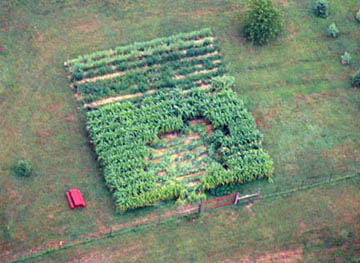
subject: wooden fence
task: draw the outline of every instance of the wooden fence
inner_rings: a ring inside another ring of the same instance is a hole
[[[241,196],[239,192],[232,194],[219,197],[200,202],[198,208],[198,212],[200,213],[203,211],[216,208],[234,204],[236,205],[240,201],[248,199],[255,197],[259,197],[260,193],[260,192],[254,193],[256,194],[245,195]]]

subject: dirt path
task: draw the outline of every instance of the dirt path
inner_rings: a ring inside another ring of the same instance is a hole
[[[269,263],[273,262],[282,263],[294,263],[303,262],[303,248],[301,247],[295,247],[290,249],[271,253],[268,253],[261,256],[240,256],[233,260],[232,262],[241,263]],[[222,261],[217,261],[220,262],[224,262]]]
[[[200,74],[204,74],[217,71],[218,69],[218,67],[214,68],[213,68],[209,70],[208,69],[200,70],[195,71],[189,74],[181,75],[175,75],[174,79],[179,80],[177,79],[182,79],[186,77],[191,76],[189,77],[194,76]],[[201,69],[202,67],[202,65],[200,65],[195,68],[197,68]]]
[[[154,89],[156,90],[150,90],[144,93],[140,92],[132,94],[116,96],[117,97],[111,97],[93,102],[88,104],[84,104],[83,108],[96,107],[101,106],[107,104],[129,99],[143,96],[145,94],[152,94],[156,92],[158,90]]]
[[[95,82],[99,80],[109,79],[124,75],[128,72],[126,71],[119,71],[121,72],[117,72],[110,74],[108,74],[96,77],[83,79],[83,80],[75,82],[78,84],[82,84],[88,82]]]

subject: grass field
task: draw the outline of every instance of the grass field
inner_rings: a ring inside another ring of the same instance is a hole
[[[134,229],[116,236],[61,251],[39,258],[30,259],[26,262],[39,262],[43,263],[58,262],[228,262],[312,262],[316,263],[341,262],[358,262],[360,254],[360,224],[354,224],[360,216],[359,193],[360,180],[357,178],[334,186],[323,187],[299,193],[277,200],[256,202],[252,205],[224,208],[202,215],[199,219],[185,218],[164,222],[159,225],[140,229]]]
[[[284,13],[287,28],[279,40],[266,47],[255,47],[245,41],[239,33],[247,1],[221,1],[217,0],[183,1],[21,1],[4,1],[0,4],[0,46],[5,48],[0,55],[0,166],[0,219],[1,255],[12,254],[51,242],[76,239],[86,233],[97,231],[116,223],[127,222],[171,208],[171,204],[162,204],[159,209],[147,208],[124,214],[116,214],[111,199],[95,160],[95,155],[89,147],[85,126],[85,118],[80,106],[74,99],[63,66],[63,62],[78,55],[113,47],[208,27],[214,31],[230,74],[236,78],[236,89],[256,119],[257,125],[264,135],[264,148],[273,157],[275,168],[274,183],[252,183],[239,188],[242,193],[249,193],[261,188],[264,193],[275,192],[359,171],[360,145],[360,91],[350,87],[349,77],[360,67],[360,30],[353,17],[360,6],[357,0],[331,0],[332,13],[329,19],[316,19],[310,9],[311,1],[274,1]],[[269,239],[259,238],[241,242],[243,249],[259,247],[272,254],[276,249],[271,242],[275,239],[271,224],[281,215],[291,216],[282,235],[284,246],[296,238],[287,231],[299,226],[295,223],[312,219],[329,203],[317,202],[332,192],[325,187],[318,195],[304,197],[307,201],[292,215],[284,209],[299,202],[295,199],[289,203],[279,199],[273,206],[286,204],[281,213],[277,208],[269,212],[267,221],[258,222]],[[84,193],[88,208],[81,211],[70,211],[64,193],[70,187],[79,187]],[[28,179],[16,178],[10,169],[19,158],[29,158],[39,175]],[[212,228],[220,230],[207,238],[216,240],[224,229],[226,213],[220,213],[210,219]],[[174,238],[176,227],[168,226],[156,230],[167,234],[157,243],[152,243],[149,249],[161,246],[166,240]],[[327,26],[335,20],[341,33],[338,39],[328,39],[326,35]],[[346,50],[354,57],[352,66],[341,66],[340,57]],[[185,235],[180,235],[177,250],[186,254],[185,246],[192,243]],[[240,233],[256,229],[258,225],[249,221],[253,228],[239,226],[234,234],[237,240],[244,236]],[[359,191],[359,181],[342,185],[344,193]],[[341,202],[334,215],[351,214],[353,210]],[[327,220],[310,222],[316,227],[331,226],[331,216]],[[218,246],[232,243],[234,239],[223,237]],[[220,255],[231,260],[231,249],[226,249]],[[353,217],[349,217],[349,221],[357,228],[360,223]],[[175,258],[180,254],[168,250],[168,258]],[[191,224],[183,224],[187,231],[196,228]],[[242,221],[243,210],[236,211],[237,215]],[[254,213],[261,215],[263,209],[259,207]],[[148,261],[155,259],[158,254],[153,254]],[[314,212],[303,215],[302,210]],[[354,256],[359,252],[348,250]],[[149,231],[149,235],[156,235],[155,231]],[[206,261],[202,257],[193,261]]]

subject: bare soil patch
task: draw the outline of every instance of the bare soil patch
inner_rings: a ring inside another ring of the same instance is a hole
[[[303,248],[301,247],[295,247],[297,248],[270,253],[257,257],[246,256],[242,256],[232,262],[245,263],[298,263],[303,262]]]
[[[80,84],[88,82],[95,82],[99,80],[109,79],[124,75],[127,73],[124,71],[120,71],[122,72],[117,72],[100,76],[95,77],[91,78],[87,78],[76,82],[76,83]]]
[[[285,7],[287,7],[289,5],[289,1],[287,0],[278,0],[279,3]]]
[[[165,149],[163,148],[159,148],[161,149],[152,149],[152,151],[158,155],[160,155],[164,153]]]
[[[211,135],[214,131],[214,129],[210,122],[206,120],[202,119],[196,119],[198,120],[194,120],[190,122],[193,125],[200,124],[200,123],[205,125],[205,126],[207,130],[207,136]]]
[[[155,90],[150,90],[144,93],[138,92],[138,93],[123,95],[112,97],[107,98],[95,101],[91,103],[87,104],[86,103],[82,106],[85,108],[98,107],[107,104],[125,100],[140,97],[144,95],[145,94],[152,94],[159,90],[153,89]],[[202,90],[205,90],[211,88],[211,84],[204,84],[198,87],[198,88]],[[81,94],[75,94],[76,99],[79,100],[82,98]],[[183,93],[185,94],[191,92],[191,88],[190,90],[185,90]],[[166,88],[162,88],[162,90],[169,89],[169,88],[164,87]]]
[[[68,115],[63,118],[67,121],[77,121],[77,119],[75,115],[71,114],[72,115]]]
[[[205,69],[206,70],[195,71],[190,74],[182,75],[176,75],[175,78],[176,80],[185,78],[187,76],[193,76],[201,74],[204,74],[217,71],[218,69],[217,67],[209,70]]]
[[[162,139],[165,139],[167,143],[168,143],[179,137],[179,134],[175,132],[170,132],[168,133],[164,133],[159,136],[161,140]]]
[[[186,178],[195,177],[193,176],[201,175],[205,175],[206,172],[204,171],[197,171],[199,172],[191,173],[190,174],[180,177],[175,178],[180,181]]]
[[[125,100],[143,96],[144,93],[139,92],[138,93],[125,95],[115,96],[117,97],[111,97],[93,102],[88,104],[84,104],[84,108],[92,107],[96,107],[111,103],[112,103]],[[145,93],[146,94],[151,94],[156,92],[158,90],[150,90],[146,92]]]
[[[186,152],[184,151],[182,152],[181,152],[171,155],[170,158],[172,160],[176,159],[185,155]]]

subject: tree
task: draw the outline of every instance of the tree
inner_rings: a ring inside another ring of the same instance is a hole
[[[360,88],[360,70],[358,71],[357,72],[353,77],[352,80],[352,86],[355,87]]]
[[[27,160],[22,160],[18,161],[14,168],[15,174],[22,177],[30,177],[33,173],[33,169],[30,162]]]
[[[282,18],[279,10],[274,7],[271,0],[251,0],[250,5],[250,10],[247,14],[244,29],[244,33],[246,38],[256,44],[261,45],[267,44],[271,40],[276,38],[281,32],[283,27]]]
[[[357,12],[355,17],[358,23],[359,22],[360,24],[360,10],[359,8],[358,12]]]
[[[313,5],[314,12],[316,16],[323,18],[325,18],[329,16],[329,5],[327,0],[315,0],[314,4]]]

